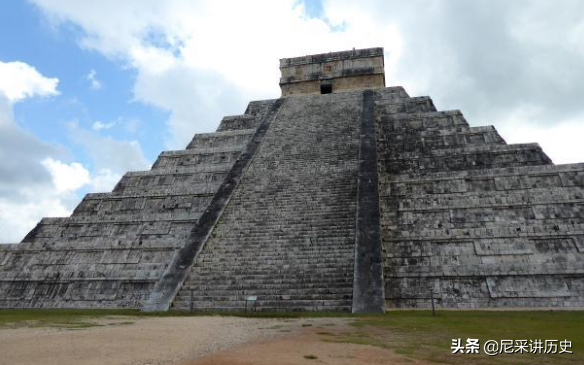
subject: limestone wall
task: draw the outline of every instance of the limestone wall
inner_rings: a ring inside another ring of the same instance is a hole
[[[377,112],[378,164],[380,187],[381,231],[385,260],[384,266],[386,305],[390,307],[429,307],[432,291],[439,306],[456,308],[497,307],[584,307],[584,168],[584,164],[554,165],[537,144],[507,145],[493,127],[469,127],[460,111],[438,112],[425,106],[403,110],[411,102],[403,90],[386,89],[379,97]]]
[[[293,58],[281,59],[280,64],[281,75],[280,84],[283,96],[298,94],[321,94],[321,84],[328,84],[333,92],[385,87],[383,48],[372,48],[340,52],[337,52]]]
[[[378,74],[376,75],[360,75],[348,77],[336,78],[329,78],[313,80],[284,84],[281,85],[282,95],[284,96],[298,94],[321,94],[321,85],[324,83],[330,85],[332,92],[341,92],[384,87],[384,74]]]

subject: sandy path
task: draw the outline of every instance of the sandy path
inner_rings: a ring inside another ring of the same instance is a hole
[[[0,365],[219,365],[285,365],[318,364],[353,365],[360,364],[425,365],[426,363],[408,359],[389,350],[370,346],[326,341],[340,334],[349,333],[355,329],[349,326],[350,319],[339,318],[272,319],[225,317],[162,317],[156,318],[114,317],[98,321],[100,326],[80,329],[38,328],[0,328]],[[306,358],[311,355],[317,358]]]
[[[346,343],[341,343],[326,341],[332,337],[319,333],[339,333],[353,331],[342,324],[333,328],[329,327],[323,328],[313,327],[300,329],[288,336],[282,336],[271,339],[252,342],[241,346],[237,346],[227,350],[212,354],[193,360],[181,362],[177,365],[305,365],[311,364],[318,365],[324,364],[339,365],[360,365],[364,364],[385,365],[430,365],[431,363],[402,356],[390,350],[371,346]]]
[[[222,350],[254,340],[278,337],[296,330],[302,326],[303,320],[287,321],[276,319],[262,319],[227,317],[122,318],[118,318],[98,321],[103,326],[80,329],[34,328],[0,329],[0,365],[131,365],[153,365],[172,364],[187,359],[193,359],[206,354]]]

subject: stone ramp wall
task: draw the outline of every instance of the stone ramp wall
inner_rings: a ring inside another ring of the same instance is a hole
[[[386,100],[378,103],[377,126],[382,244],[385,254],[384,270],[386,303],[388,307],[430,307],[431,291],[439,306],[454,308],[505,307],[584,307],[584,164],[554,166],[537,144],[507,145],[492,127],[470,127],[460,112],[429,111],[424,107],[403,112],[403,105],[411,105],[405,94],[387,92]]]
[[[357,204],[353,296],[352,313],[383,313],[385,309],[385,300],[383,276],[383,257],[381,249],[380,230],[380,217],[377,163],[377,148],[375,128],[375,103],[376,93],[370,90],[363,92],[363,103],[361,121]]]
[[[233,125],[225,131],[196,135],[185,150],[162,152],[150,171],[127,172],[111,193],[88,194],[69,218],[44,218],[19,245],[0,245],[0,308],[53,307],[87,307],[100,308],[141,307],[177,251],[184,245],[197,221],[208,205],[220,184],[253,134],[258,120],[273,101],[251,102],[248,110],[254,113],[233,117],[247,120],[246,125]]]
[[[355,249],[355,228],[357,195],[359,138],[363,96],[362,91],[335,94],[288,97],[276,119],[271,125],[249,167],[174,301],[174,309],[187,310],[192,306],[196,310],[245,310],[247,296],[256,296],[255,309],[267,311],[320,310],[350,311],[352,303]]]

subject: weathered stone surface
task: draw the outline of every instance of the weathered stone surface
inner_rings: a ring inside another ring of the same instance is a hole
[[[183,247],[176,253],[164,274],[156,284],[143,307],[144,311],[164,311],[168,310],[182,285],[190,269],[211,235],[233,194],[240,184],[244,173],[248,168],[260,145],[269,127],[276,117],[285,99],[280,99],[275,101],[262,118],[254,133],[222,182],[192,231]]]
[[[584,307],[584,256],[578,244],[583,236],[584,220],[584,182],[581,178],[584,164],[554,166],[537,144],[507,145],[492,127],[469,127],[460,112],[403,111],[402,105],[408,102],[392,97],[378,108],[377,120],[382,243],[385,254],[385,283],[386,303],[388,307],[429,307],[432,292],[439,306],[461,308],[500,307]]]
[[[409,97],[402,87],[384,88],[382,49],[365,49],[281,60],[283,98],[251,102],[243,115],[224,117],[216,133],[197,134],[184,150],[162,152],[150,171],[127,172],[111,193],[88,194],[69,218],[44,218],[19,245],[0,245],[0,307],[129,307],[149,309],[244,310],[250,304],[257,310],[295,310],[382,311],[386,307],[429,307],[432,294],[438,306],[456,308],[511,307],[584,307],[584,164],[554,165],[537,144],[507,144],[493,126],[470,127],[460,111],[438,111],[430,97]],[[333,84],[332,90],[320,89],[323,82]]]
[[[385,312],[385,301],[383,277],[383,260],[380,241],[380,220],[377,163],[377,158],[375,128],[375,94],[371,92],[365,92],[361,120],[361,136],[359,156],[359,170],[357,199],[358,201],[356,231],[354,281],[352,311],[356,313],[369,312]]]
[[[355,245],[355,228],[360,126],[363,97],[361,92],[348,92],[338,94],[289,97],[264,138],[258,151],[224,213],[193,267],[174,303],[176,309],[189,309],[192,295],[194,310],[245,310],[247,296],[258,297],[255,307],[259,310],[335,310],[350,311],[352,303]]]
[[[283,59],[280,60],[281,79],[280,84],[283,96],[298,94],[321,94],[325,88],[330,92],[334,92],[385,87],[383,49],[378,48],[356,50],[330,53]]]

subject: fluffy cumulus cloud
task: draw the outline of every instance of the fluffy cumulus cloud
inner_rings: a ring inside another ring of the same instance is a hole
[[[126,63],[137,71],[134,93],[136,100],[162,108],[171,112],[168,123],[167,148],[183,148],[195,132],[212,131],[218,124],[222,116],[242,113],[249,101],[256,99],[274,98],[279,96],[278,78],[278,58],[288,57],[325,51],[379,45],[383,38],[395,39],[395,28],[389,27],[381,32],[374,32],[370,29],[358,29],[351,32],[335,31],[326,20],[308,16],[303,3],[296,0],[272,1],[268,0],[234,1],[197,1],[173,0],[164,2],[143,0],[84,2],[61,0],[33,0],[55,24],[73,23],[85,30],[80,45]]]
[[[0,161],[0,243],[12,243],[20,241],[43,216],[68,216],[79,200],[79,189],[90,189],[94,191],[109,191],[126,170],[148,168],[149,165],[137,141],[121,141],[98,135],[96,131],[85,130],[72,123],[70,128],[71,138],[83,145],[92,163],[92,172],[79,162],[71,161],[71,157],[63,147],[47,144],[21,127],[14,118],[13,106],[27,97],[57,95],[58,79],[43,76],[31,66],[21,62],[0,63]],[[96,124],[98,130],[110,127],[107,123]]]
[[[109,192],[126,171],[148,169],[150,165],[136,141],[119,141],[106,136],[101,136],[92,131],[80,128],[73,122],[69,128],[71,137],[84,148],[91,161],[92,171],[78,162],[67,162],[71,157],[63,149],[44,143],[18,126],[12,115],[12,107],[7,98],[0,95],[0,158],[3,162],[0,166],[0,243],[18,243],[42,217],[68,216],[80,200],[79,192],[81,188],[95,192]]]
[[[68,129],[69,137],[73,143],[77,145],[87,156],[90,161],[92,169],[92,174],[86,182],[88,189],[94,192],[109,192],[121,178],[125,172],[130,171],[148,170],[151,166],[142,149],[138,141],[134,140],[118,140],[108,136],[104,136],[98,133],[102,129],[109,128],[116,124],[115,122],[105,123],[97,122],[92,125],[92,130],[85,129],[79,126],[77,121],[69,122]]]
[[[44,216],[67,216],[79,199],[75,193],[76,189],[89,182],[89,173],[84,167],[77,163],[66,163],[61,160],[67,158],[66,154],[59,148],[42,142],[19,126],[14,119],[12,111],[12,105],[6,95],[0,93],[0,167],[0,243],[10,243],[17,242]]]
[[[248,100],[278,97],[278,59],[312,53],[382,45],[386,51],[386,76],[388,85],[404,85],[412,95],[431,95],[440,109],[462,109],[473,125],[492,123],[504,130],[524,128],[507,139],[514,142],[542,135],[542,144],[550,144],[549,129],[559,132],[582,123],[584,111],[579,100],[584,91],[584,2],[577,0],[554,1],[550,0],[476,0],[399,1],[395,0],[323,0],[317,17],[307,13],[305,2],[296,0],[205,1],[173,0],[166,1],[144,0],[114,1],[33,0],[55,24],[71,22],[85,30],[80,45],[98,51],[114,59],[119,59],[138,71],[134,92],[136,99],[170,111],[167,147],[182,148],[194,132],[212,130],[222,115],[242,112]],[[584,152],[575,152],[577,146],[565,146],[564,150],[572,149],[572,159],[555,158],[563,161],[584,160]],[[553,158],[566,152],[549,151]],[[538,113],[524,113],[527,109]]]
[[[48,78],[43,76],[33,67],[25,63],[17,61],[13,62],[2,62],[0,59],[0,93],[4,95],[8,100],[12,102],[21,100],[27,97],[36,96],[49,96],[58,94],[57,87],[59,79],[55,78]]]
[[[379,28],[392,23],[399,30],[401,47],[398,52],[386,56],[391,66],[386,68],[388,84],[402,84],[414,95],[431,95],[439,109],[461,109],[472,125],[494,124],[508,142],[540,142],[556,163],[584,161],[584,150],[580,148],[576,139],[569,137],[582,131],[584,123],[584,108],[580,100],[584,89],[584,47],[584,3],[576,0],[558,2],[550,1],[522,0],[512,2],[500,0],[438,0],[430,2],[417,0],[405,2],[364,0],[357,3],[346,0],[324,1],[324,11],[333,24],[345,23],[349,29],[365,26]]]
[[[0,62],[0,158],[1,162],[0,167],[0,242],[17,242],[26,234],[43,215],[60,215],[67,214],[76,198],[67,188],[67,182],[64,178],[69,167],[76,169],[82,166],[69,166],[48,156],[61,156],[62,152],[57,148],[42,142],[19,126],[14,119],[13,104],[28,97],[57,95],[58,79],[44,77],[34,67],[22,62]]]
[[[382,46],[386,52],[386,79],[388,85],[403,85],[411,95],[431,95],[439,109],[461,109],[473,125],[494,124],[508,142],[540,142],[552,159],[559,163],[584,161],[584,150],[578,137],[584,134],[584,107],[581,101],[584,88],[584,1],[520,0],[515,1],[495,0],[409,0],[322,0],[317,14],[309,13],[305,2],[300,0],[199,1],[181,0],[113,0],[91,1],[65,0],[28,0],[38,6],[53,25],[73,24],[83,30],[78,45],[97,52],[136,71],[134,100],[169,111],[166,138],[166,148],[183,148],[195,132],[213,131],[223,115],[242,113],[249,100],[278,97],[278,58],[355,48]],[[0,241],[20,239],[42,215],[66,215],[78,200],[75,193],[84,188],[101,191],[109,190],[125,170],[145,169],[150,165],[136,141],[119,141],[100,134],[111,127],[107,122],[97,122],[88,130],[71,123],[69,133],[82,147],[92,163],[91,168],[77,164],[56,147],[45,144],[19,127],[12,115],[12,104],[28,97],[57,95],[58,79],[42,75],[33,67],[22,62],[0,62],[0,159]],[[96,90],[102,86],[94,70],[87,74],[88,86]]]
[[[79,163],[75,162],[70,164],[67,164],[49,157],[42,161],[42,165],[50,172],[57,193],[60,193],[70,191],[74,191],[82,187],[90,182],[90,175],[88,170]]]
[[[28,184],[33,185],[39,181],[44,181],[51,177],[49,173],[40,162],[48,155],[52,155],[58,152],[55,148],[39,141],[31,134],[20,128],[14,121],[12,110],[12,106],[6,96],[0,93],[0,159],[2,162],[0,165],[0,193],[4,196],[11,193],[11,187],[21,184]]]

